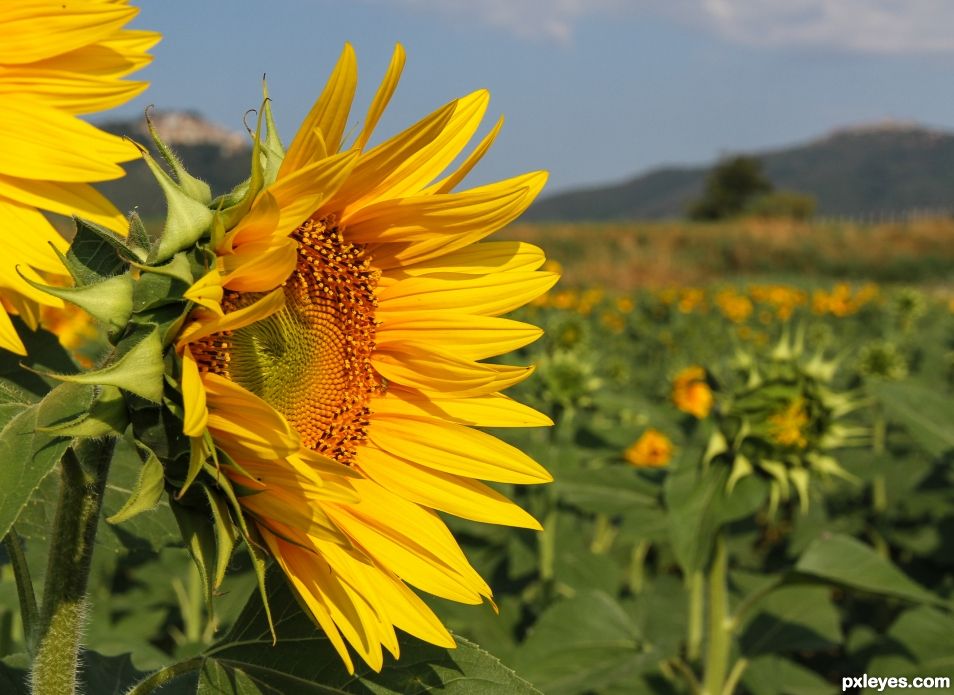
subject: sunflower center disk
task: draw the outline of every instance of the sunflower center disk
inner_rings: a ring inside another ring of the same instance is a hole
[[[200,361],[262,398],[283,415],[298,432],[303,445],[346,464],[353,459],[356,447],[366,436],[369,397],[382,386],[370,362],[375,332],[373,292],[377,278],[362,246],[345,243],[338,229],[321,221],[308,221],[292,235],[299,243],[297,267],[284,284],[285,306],[280,312],[241,329],[209,337],[209,347],[214,346],[215,359],[211,360],[208,348]],[[228,293],[222,307],[229,312],[253,302],[259,295]]]

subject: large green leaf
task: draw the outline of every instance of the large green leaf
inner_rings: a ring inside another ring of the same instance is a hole
[[[841,642],[840,615],[831,601],[829,588],[814,586],[787,586],[774,591],[759,602],[759,609],[746,624],[740,638],[741,651],[749,658],[762,654],[830,649]]]
[[[799,573],[858,590],[919,602],[944,603],[941,598],[931,593],[909,578],[893,564],[871,548],[851,537],[842,535],[822,536],[809,545],[796,564],[795,569]]]
[[[601,687],[631,676],[644,667],[648,653],[643,647],[643,641],[636,625],[626,611],[609,596],[601,592],[589,591],[556,603],[546,610],[532,628],[524,644],[517,650],[514,667],[548,695],[568,695],[583,692],[598,692]]]
[[[874,676],[902,676],[910,678],[917,676],[939,676],[952,677],[954,673],[954,618],[949,614],[927,606],[920,606],[905,612],[896,620],[887,633],[885,641],[890,652],[880,654],[870,663],[867,672]],[[882,646],[881,653],[887,647]]]
[[[753,695],[832,695],[841,692],[840,688],[828,682],[822,677],[790,660],[774,656],[763,656],[751,662],[744,673],[742,681],[747,692]]]
[[[688,574],[704,567],[708,560],[715,537],[721,527],[730,522],[753,514],[763,505],[767,492],[767,485],[760,477],[753,475],[742,479],[736,484],[731,493],[726,493],[726,485],[729,475],[728,467],[714,464],[697,474],[693,466],[676,471],[666,480],[665,497],[669,520],[670,537],[676,558]]]
[[[885,382],[874,383],[869,387],[883,405],[889,417],[903,425],[917,444],[934,456],[938,456],[949,450],[954,449],[954,399],[938,390],[906,382]]]
[[[606,514],[620,514],[639,507],[653,507],[657,505],[658,487],[642,479],[634,469],[621,465],[591,470],[581,469],[562,470],[557,474],[554,486],[561,499],[584,511]]]
[[[198,664],[198,680],[194,673],[181,675],[158,692],[233,695],[333,693],[413,694],[437,692],[453,695],[531,695],[539,692],[476,645],[460,638],[456,649],[446,650],[402,636],[400,660],[387,658],[381,673],[372,672],[359,658],[355,660],[356,674],[350,676],[324,633],[304,613],[283,579],[273,572],[268,579],[268,594],[278,639],[274,645],[259,596],[255,593],[228,635],[204,653]]]

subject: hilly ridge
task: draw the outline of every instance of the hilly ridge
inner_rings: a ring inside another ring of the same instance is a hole
[[[849,216],[898,215],[917,210],[954,211],[954,134],[912,125],[884,124],[838,131],[812,142],[769,151],[744,153],[759,158],[769,179],[778,187],[809,193],[816,197],[820,216]],[[659,167],[623,182],[568,191],[540,198],[524,215],[523,221],[598,221],[675,218],[683,216],[689,203],[701,193],[709,167]],[[248,137],[213,124],[192,112],[153,113],[156,128],[184,162],[190,172],[209,183],[216,194],[226,192],[248,176],[250,151]],[[136,208],[145,219],[164,216],[164,200],[143,161],[129,162],[126,178],[100,183],[97,187],[124,212]],[[132,137],[143,144],[149,141],[142,119],[99,124],[107,131]]]
[[[772,151],[744,153],[760,159],[767,177],[778,187],[809,193],[816,197],[820,215],[855,216],[903,213],[919,209],[954,210],[954,134],[916,126],[887,124],[839,131],[816,141]],[[621,183],[575,190],[542,198],[523,216],[526,221],[594,221],[682,217],[691,201],[701,193],[709,167],[660,167]]]

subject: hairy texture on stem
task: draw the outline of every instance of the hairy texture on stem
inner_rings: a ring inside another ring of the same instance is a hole
[[[31,687],[34,695],[73,695],[77,688],[76,677],[79,667],[80,640],[86,617],[86,590],[97,525],[109,466],[114,446],[114,440],[87,440],[74,445],[74,449],[68,449],[61,462],[61,485],[51,541],[47,573],[37,635],[37,647],[31,670]]]

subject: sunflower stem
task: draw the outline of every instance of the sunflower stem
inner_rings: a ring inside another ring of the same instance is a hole
[[[700,570],[691,574],[687,581],[688,597],[688,612],[687,645],[686,657],[691,662],[698,660],[701,654],[701,647],[703,638],[704,586],[704,575]]]
[[[32,656],[35,650],[34,640],[36,627],[38,620],[38,609],[33,585],[26,557],[23,548],[23,541],[16,532],[15,528],[12,527],[3,541],[14,573],[20,607],[20,614],[28,653]]]
[[[706,579],[708,594],[708,622],[707,626],[705,666],[702,695],[721,695],[724,690],[731,647],[728,613],[728,600],[727,577],[728,559],[725,539],[720,533],[716,539],[714,554]]]
[[[42,606],[36,633],[36,650],[31,669],[32,692],[36,695],[72,695],[76,693],[80,640],[87,614],[86,591],[95,537],[109,465],[114,447],[114,440],[83,440],[66,451],[60,465],[61,475],[59,498],[55,515]]]

